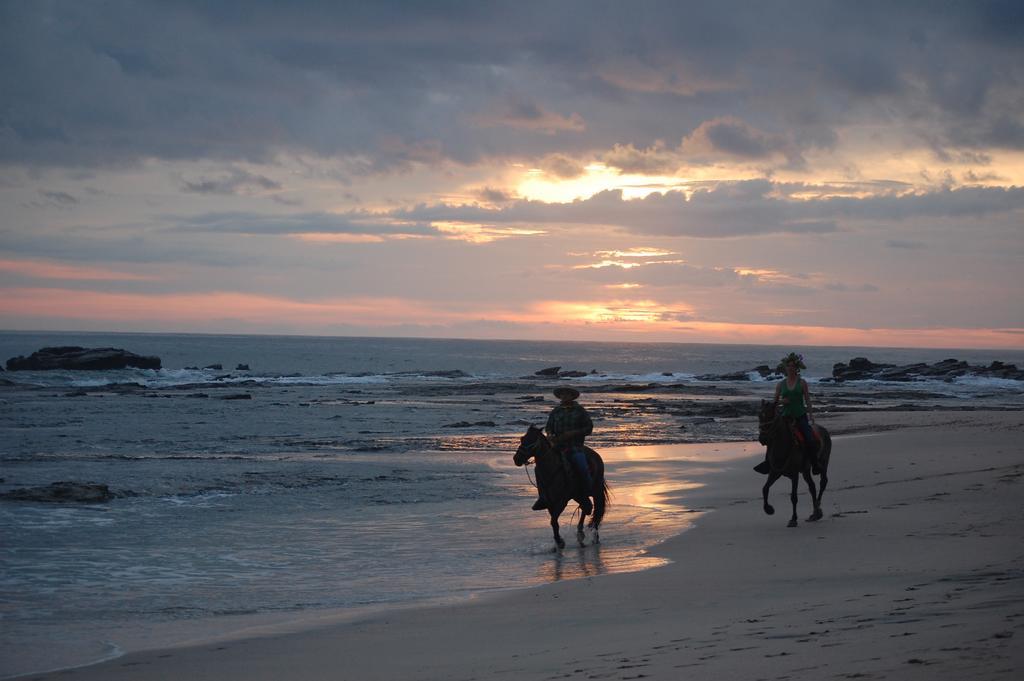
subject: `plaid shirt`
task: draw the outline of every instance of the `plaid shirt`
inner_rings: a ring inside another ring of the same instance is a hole
[[[545,429],[550,436],[555,436],[571,430],[581,430],[582,432],[572,437],[570,442],[562,443],[562,446],[570,446],[579,447],[583,446],[585,436],[592,434],[593,424],[590,416],[583,407],[574,401],[568,406],[559,405],[553,409],[549,416]]]

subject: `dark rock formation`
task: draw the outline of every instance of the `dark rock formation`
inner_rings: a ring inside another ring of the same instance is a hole
[[[454,379],[459,378],[468,378],[471,376],[464,371],[457,369],[452,370],[446,370],[428,371],[423,373],[423,376],[443,378],[450,378]]]
[[[549,367],[536,372],[533,376],[538,376],[546,378],[578,378],[598,374],[597,370],[592,370],[588,372],[577,370],[570,370],[562,371],[560,367]]]
[[[95,503],[106,502],[116,497],[105,484],[64,481],[59,481],[46,486],[16,489],[0,495],[2,499],[17,501],[31,501],[53,503]]]
[[[250,369],[249,365],[247,364],[241,364],[241,363],[236,366],[236,371],[249,371]]]
[[[924,362],[901,366],[890,364],[876,364],[864,357],[852,358],[849,363],[838,363],[834,365],[832,373],[833,380],[837,382],[864,380],[876,380],[898,382],[906,382],[920,380],[950,380],[962,376],[976,376],[1020,380],[1024,380],[1024,372],[1014,365],[996,361],[987,366],[977,365],[973,366],[964,361],[953,359],[946,359],[931,365]]]
[[[716,381],[747,381],[751,380],[751,374],[757,374],[764,378],[768,378],[774,376],[782,377],[774,371],[767,365],[760,365],[751,369],[724,374],[707,374],[696,377],[696,380],[713,382]]]
[[[449,424],[441,427],[450,428],[458,428],[481,427],[495,427],[496,423],[492,421],[482,421],[474,422],[460,421],[460,422]]]
[[[21,356],[9,359],[6,364],[8,371],[25,370],[111,370],[132,367],[146,369],[161,369],[161,359],[154,356],[140,356],[122,349],[112,348],[84,348],[76,346],[44,347],[28,357]]]
[[[219,363],[215,364],[212,364],[205,367],[203,369],[221,371],[223,370],[223,365]]]

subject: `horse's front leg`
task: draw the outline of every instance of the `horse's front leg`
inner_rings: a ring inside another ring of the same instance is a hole
[[[792,505],[792,515],[787,527],[797,527],[798,525],[797,513],[798,489],[798,476],[794,474],[791,477],[792,484],[790,497]]]
[[[553,535],[557,548],[561,549],[565,547],[565,543],[560,535],[558,518],[561,512],[561,509],[550,508],[549,513],[551,518],[550,523],[553,531]]]
[[[805,469],[803,472],[804,479],[808,487],[814,508],[812,514],[806,519],[809,521],[816,521],[821,519],[823,515],[820,505],[820,497],[818,496],[816,486],[814,482],[813,477],[809,469]]]
[[[775,509],[768,501],[768,497],[770,489],[775,482],[782,476],[779,472],[771,471],[762,489],[763,501],[763,509],[766,514],[771,515],[775,514]]]
[[[586,518],[586,514],[581,511],[576,533],[577,539],[579,546],[584,546],[585,538],[585,534],[584,527]]]

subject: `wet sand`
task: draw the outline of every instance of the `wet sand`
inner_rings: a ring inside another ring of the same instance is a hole
[[[690,530],[655,548],[670,564],[644,572],[579,579],[479,598],[469,603],[386,612],[296,633],[278,633],[175,649],[137,652],[95,666],[26,677],[41,679],[361,679],[821,679],[825,678],[972,679],[1017,679],[1024,668],[1024,561],[1024,414],[1004,412],[842,414],[822,420],[833,432],[862,433],[835,438],[824,520],[789,529],[789,483],[781,480],[771,492],[777,514],[768,517],[761,511],[760,476],[749,469],[758,459],[710,464],[701,488],[678,492],[688,508],[706,511]],[[804,519],[812,510],[801,488],[799,515]]]

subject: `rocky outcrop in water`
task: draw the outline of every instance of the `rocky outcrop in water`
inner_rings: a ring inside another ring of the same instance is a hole
[[[30,370],[109,370],[129,368],[161,369],[161,361],[159,357],[151,356],[142,356],[117,348],[86,348],[75,346],[62,346],[58,347],[44,347],[27,357],[21,356],[7,360],[6,366],[9,371]]]
[[[441,427],[448,428],[459,428],[482,427],[496,427],[496,423],[492,421],[481,421],[473,422],[461,421],[455,423],[447,424]]]
[[[15,501],[30,501],[52,503],[99,503],[109,501],[117,496],[104,484],[66,481],[60,481],[44,486],[17,489],[0,494],[0,499]]]
[[[778,377],[782,377],[766,365],[761,365],[744,371],[733,372],[725,374],[708,374],[697,376],[696,380],[713,382],[716,381],[750,381],[753,374],[758,374],[761,378]]]
[[[964,361],[953,359],[947,359],[933,364],[921,363],[899,366],[898,365],[872,362],[865,357],[852,358],[849,363],[838,363],[833,366],[832,379],[837,382],[864,380],[876,380],[898,382],[906,382],[918,380],[951,380],[963,376],[979,376],[1024,381],[1024,372],[1014,365],[996,361],[987,366],[979,365],[971,365]]]
[[[549,367],[535,372],[534,376],[549,378],[577,378],[597,374],[596,369],[589,372],[577,370],[561,370],[561,367]]]

